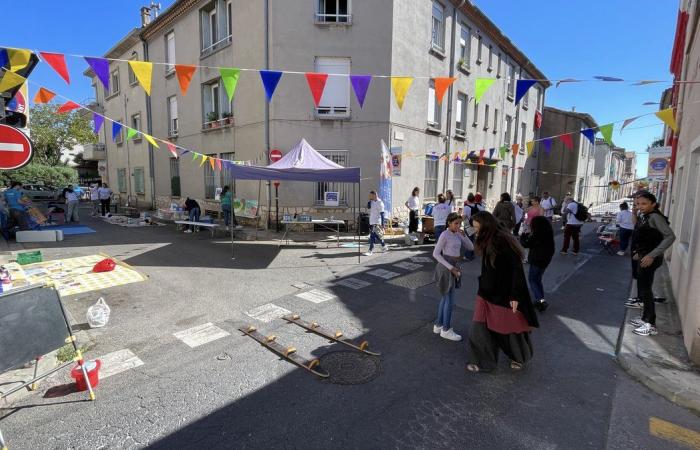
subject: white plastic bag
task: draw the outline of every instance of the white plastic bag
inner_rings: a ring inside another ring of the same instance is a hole
[[[95,304],[89,307],[86,315],[87,321],[91,328],[97,328],[105,326],[108,322],[110,314],[110,309],[103,298],[101,296]]]

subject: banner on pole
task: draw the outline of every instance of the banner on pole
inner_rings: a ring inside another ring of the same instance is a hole
[[[392,207],[392,158],[389,150],[384,140],[381,140],[381,157],[380,174],[379,197],[383,202],[385,207],[385,211],[389,215],[391,215]]]

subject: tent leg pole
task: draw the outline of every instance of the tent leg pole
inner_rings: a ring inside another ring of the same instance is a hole
[[[359,211],[361,211],[360,205],[361,201],[361,181],[362,180],[358,181],[358,212],[357,221],[358,237],[358,265],[361,264],[361,224],[359,215]]]
[[[234,197],[233,193],[234,189],[233,177],[230,182],[230,189],[232,196],[231,209],[231,213],[229,223],[229,231],[231,239],[231,260],[235,260],[234,234],[233,232],[234,228],[234,221],[233,219],[235,216],[233,209],[234,207],[233,203]]]

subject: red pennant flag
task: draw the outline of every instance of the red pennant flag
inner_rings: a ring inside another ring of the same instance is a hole
[[[178,154],[176,149],[177,149],[176,145],[173,144],[169,142],[166,142],[166,144],[173,157],[178,158],[179,155]]]
[[[71,101],[67,101],[57,109],[57,113],[66,113],[73,110],[81,108],[80,107],[80,105]]]
[[[39,104],[43,103],[47,103],[57,95],[53,92],[43,87],[40,87],[39,92],[38,90],[34,98],[34,103]]]
[[[322,73],[305,73],[308,85],[313,97],[315,106],[318,107],[328,78],[328,74]]]
[[[63,54],[46,52],[39,52],[43,60],[53,68],[66,82],[66,83],[70,84],[70,78],[65,61],[65,58]]]
[[[439,105],[441,105],[445,93],[449,86],[457,79],[453,77],[450,78],[444,77],[442,78],[434,78],[435,93],[436,99]]]
[[[573,149],[573,142],[572,135],[570,134],[563,134],[565,135],[560,135],[559,138],[564,145],[570,150]]]
[[[216,158],[218,159],[216,159],[216,164],[219,171],[223,170],[222,169],[222,164],[221,159]]]
[[[184,65],[176,64],[175,69],[179,84],[182,95],[186,95],[188,89],[195,71],[197,67],[189,65]]]
[[[479,150],[479,158],[482,159],[484,158],[485,153],[485,149],[481,149],[483,150]]]

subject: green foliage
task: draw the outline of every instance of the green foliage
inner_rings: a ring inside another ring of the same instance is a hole
[[[4,185],[9,185],[11,181],[18,181],[27,184],[42,183],[57,187],[61,187],[78,182],[78,173],[76,169],[64,165],[52,166],[37,163],[33,161],[32,163],[18,170],[4,171],[0,171],[0,182]]]
[[[56,112],[58,107],[53,104],[40,104],[32,107],[29,123],[30,132],[35,151],[34,162],[40,164],[52,166],[60,164],[61,149],[72,149],[75,145],[92,143],[96,142],[96,137],[93,131],[89,120],[81,110],[60,114]]]
[[[67,344],[60,348],[57,352],[56,357],[59,363],[63,363],[68,362],[72,360],[76,357],[76,353],[74,348],[72,344]],[[87,347],[82,347],[78,349],[82,353],[87,351]]]

